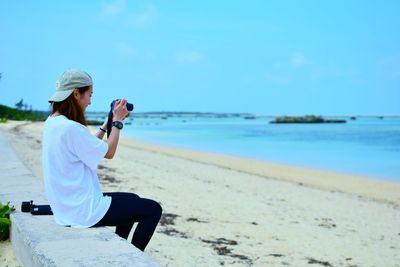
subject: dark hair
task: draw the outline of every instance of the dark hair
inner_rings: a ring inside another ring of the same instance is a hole
[[[82,109],[75,98],[74,97],[72,93],[68,98],[60,102],[53,102],[52,105],[52,109],[51,113],[53,114],[53,113],[57,112],[65,116],[69,119],[77,122],[85,126],[87,125],[83,110]],[[80,94],[82,94],[91,88],[89,87],[91,86],[87,86],[78,88]]]

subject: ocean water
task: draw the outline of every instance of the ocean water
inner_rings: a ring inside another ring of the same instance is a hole
[[[385,117],[384,119],[359,117],[355,120],[349,120],[344,124],[269,124],[270,118],[259,118],[252,120],[248,120],[241,118],[169,118],[165,120],[158,118],[134,118],[131,125],[126,125],[123,132],[124,136],[144,142],[225,154],[299,166],[350,174],[367,176],[380,179],[400,182],[400,118]]]

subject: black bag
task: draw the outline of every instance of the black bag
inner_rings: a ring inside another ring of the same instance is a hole
[[[30,210],[31,214],[34,215],[53,215],[53,213],[51,209],[50,205],[34,205]]]

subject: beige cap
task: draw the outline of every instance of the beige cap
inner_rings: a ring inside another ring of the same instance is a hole
[[[60,102],[64,100],[69,97],[75,88],[78,88],[93,85],[91,76],[87,73],[80,70],[73,69],[63,72],[59,78],[56,83],[56,91],[53,95],[49,100],[49,102]]]

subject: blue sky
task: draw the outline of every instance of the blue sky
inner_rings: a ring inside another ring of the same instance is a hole
[[[157,111],[242,112],[282,115],[324,114],[328,115],[351,114],[400,114],[400,1],[268,1],[264,0],[248,1],[140,1],[30,1],[0,1],[0,71],[2,75],[0,82],[0,103],[12,106],[22,98],[35,109],[48,110],[47,100],[53,92],[57,78],[67,68],[78,68],[88,71],[94,79],[94,93],[89,111],[106,111],[112,99],[124,97],[134,104],[138,112]]]

